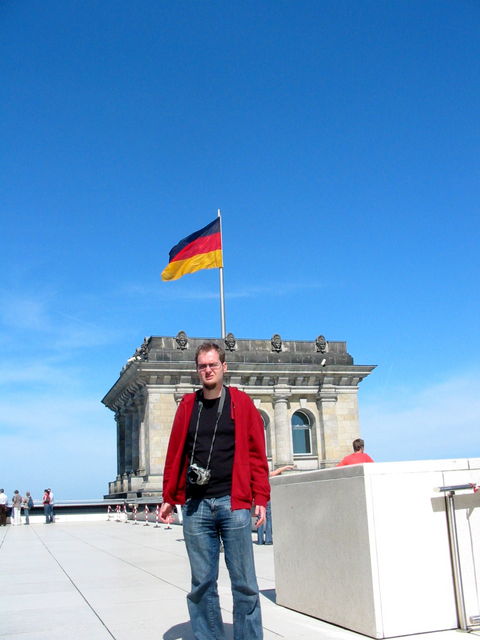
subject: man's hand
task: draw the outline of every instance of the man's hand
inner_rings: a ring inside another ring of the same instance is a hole
[[[255,525],[256,529],[257,528],[263,524],[265,524],[266,516],[266,507],[258,505],[255,508],[255,515],[257,518]]]
[[[174,506],[169,503],[165,502],[163,502],[160,509],[160,521],[168,525],[171,521],[171,515],[173,511],[173,507]]]

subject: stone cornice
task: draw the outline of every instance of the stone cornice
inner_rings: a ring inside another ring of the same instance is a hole
[[[277,385],[286,385],[295,396],[303,393],[309,395],[316,393],[324,386],[347,387],[356,387],[376,367],[372,365],[336,365],[316,366],[293,363],[250,363],[228,362],[229,368],[225,376],[225,384],[239,387],[252,395],[272,393]],[[179,386],[198,388],[199,384],[197,374],[191,362],[159,362],[137,361],[126,369],[101,402],[114,411],[120,406],[132,400],[144,387],[175,388]]]

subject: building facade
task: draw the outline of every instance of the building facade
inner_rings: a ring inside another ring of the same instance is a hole
[[[224,339],[212,340],[225,348],[228,370],[225,376],[226,384],[238,387],[250,395],[264,421],[267,456],[272,470],[283,465],[294,464],[301,470],[319,469],[334,464],[351,450],[351,442],[360,435],[358,409],[358,385],[374,369],[374,365],[355,365],[347,351],[345,342],[331,342],[320,336],[311,341],[283,341],[277,333],[269,340],[236,339],[231,333]],[[194,360],[196,348],[206,339],[189,337],[182,331],[175,337],[147,337],[123,368],[117,381],[101,401],[114,412],[117,425],[117,476],[109,485],[108,497],[157,497],[161,492],[163,467],[172,423],[178,403],[184,394],[195,390],[199,385]]]

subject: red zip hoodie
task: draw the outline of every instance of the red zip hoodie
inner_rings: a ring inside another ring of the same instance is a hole
[[[235,447],[232,474],[231,510],[250,508],[253,504],[265,507],[270,498],[269,474],[265,448],[264,428],[262,418],[248,395],[234,387],[229,387],[231,402],[231,416],[235,424]],[[183,397],[175,415],[166,456],[163,484],[163,500],[171,504],[184,504],[186,499],[186,472],[189,462],[184,451],[190,420],[196,397],[194,392]]]

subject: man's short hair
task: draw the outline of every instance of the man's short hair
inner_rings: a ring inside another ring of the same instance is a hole
[[[198,366],[198,358],[200,354],[206,352],[214,350],[217,351],[220,363],[225,363],[225,350],[216,343],[212,342],[203,342],[197,349],[195,355],[195,362]]]
[[[354,440],[352,444],[354,452],[357,452],[363,449],[364,447],[364,440],[360,438],[358,438]]]

